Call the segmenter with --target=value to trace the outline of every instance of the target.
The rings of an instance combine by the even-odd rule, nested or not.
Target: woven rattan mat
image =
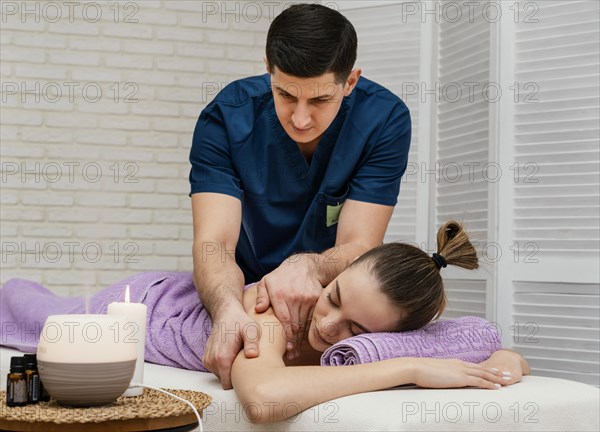
[[[116,401],[109,405],[99,407],[77,408],[62,407],[53,398],[48,402],[42,402],[35,404],[18,407],[7,407],[6,402],[6,391],[0,391],[1,404],[0,409],[0,429],[39,431],[62,430],[82,430],[82,424],[86,424],[85,430],[101,430],[109,425],[115,430],[153,430],[162,428],[182,426],[198,422],[191,408],[186,404],[170,396],[155,390],[146,388],[142,396],[130,397],[119,397]],[[200,412],[211,403],[211,397],[201,392],[175,389],[163,389],[191,402],[196,408]]]

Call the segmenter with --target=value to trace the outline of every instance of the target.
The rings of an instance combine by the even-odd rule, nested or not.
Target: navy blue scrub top
[[[401,177],[406,170],[411,136],[410,113],[403,101],[385,88],[361,76],[351,95],[343,99],[339,112],[320,140],[309,165],[296,143],[288,136],[277,118],[269,74],[237,80],[225,87],[201,113],[195,128],[190,156],[191,168],[190,177],[191,193],[208,192],[228,194],[242,201],[242,224],[236,251],[236,261],[244,273],[246,283],[257,281],[277,267],[292,254],[303,252],[321,252],[335,245],[338,213],[346,199],[393,206],[397,203]]]

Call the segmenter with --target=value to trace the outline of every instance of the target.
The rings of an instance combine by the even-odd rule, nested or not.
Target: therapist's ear
[[[352,70],[347,79],[345,84],[344,91],[344,96],[349,96],[352,92],[358,81],[361,75],[362,71],[360,68],[355,68],[357,69]]]
[[[266,56],[264,56],[263,59],[266,69],[267,73],[270,74],[270,71],[268,61]]]

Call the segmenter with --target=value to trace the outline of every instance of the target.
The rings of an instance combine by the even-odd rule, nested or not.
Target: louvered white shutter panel
[[[436,157],[429,169],[437,169],[437,178],[427,175],[427,181],[435,181],[435,223],[432,227],[430,252],[434,252],[437,228],[450,219],[462,221],[478,251],[487,239],[488,223],[488,183],[483,176],[483,167],[489,162],[489,103],[483,90],[489,79],[490,45],[490,24],[484,20],[481,10],[485,3],[478,2],[471,16],[465,3],[451,2],[462,8],[461,20],[454,22],[457,14],[440,6],[439,11],[447,10],[447,15],[440,18],[438,76],[440,100],[437,106],[437,134]],[[481,272],[466,271],[462,272],[450,267],[443,272],[449,302],[444,317],[449,318],[467,315],[485,316],[487,281]],[[469,83],[477,83],[476,87]]]
[[[597,266],[600,246],[599,207],[599,96],[599,1],[544,1],[536,3],[539,8],[531,18],[540,22],[521,22],[517,25],[515,42],[516,48],[515,77],[521,88],[521,101],[528,97],[534,102],[515,104],[514,154],[518,169],[513,170],[515,177],[514,203],[515,209],[514,238],[521,248],[527,242],[531,242],[550,275],[568,279],[571,270],[563,258],[573,258]],[[521,273],[527,278],[533,274]]]
[[[340,11],[354,24],[358,37],[358,57],[356,65],[361,68],[365,77],[382,85],[398,95],[407,105],[411,112],[412,130],[411,150],[409,156],[409,164],[416,166],[416,157],[418,146],[418,95],[405,93],[406,83],[415,84],[419,82],[420,22],[419,17],[415,15],[403,17],[401,2],[361,2],[344,1],[336,3]],[[405,176],[401,184],[399,198],[386,233],[385,242],[401,240],[413,242],[417,239],[415,235],[417,198],[416,187],[418,176]]]
[[[513,267],[513,346],[527,357],[535,374],[572,379],[599,385],[599,251],[600,247],[599,212],[600,183],[599,162],[599,62],[599,1],[536,1],[533,7],[522,2],[514,34],[515,72],[519,101],[514,106],[514,141],[513,156],[515,161],[513,192],[514,219],[512,228],[513,252],[517,262]],[[527,96],[531,103],[524,102]]]
[[[514,322],[510,330],[515,349],[527,358],[534,374],[576,380],[599,386],[598,373],[599,362],[598,353],[600,348],[599,344],[598,317],[599,304],[597,284],[575,284],[539,282],[514,282],[515,300],[513,316]]]

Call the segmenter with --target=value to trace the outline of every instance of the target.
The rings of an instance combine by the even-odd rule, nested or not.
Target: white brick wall
[[[126,1],[116,4],[111,2],[41,2],[1,1],[1,70],[1,201],[2,283],[15,276],[37,280],[61,295],[82,295],[87,288],[95,291],[138,271],[155,270],[191,271],[192,220],[188,192],[189,152],[194,125],[201,110],[214,96],[214,90],[239,77],[263,73],[264,44],[269,23],[289,3],[279,2]]]

